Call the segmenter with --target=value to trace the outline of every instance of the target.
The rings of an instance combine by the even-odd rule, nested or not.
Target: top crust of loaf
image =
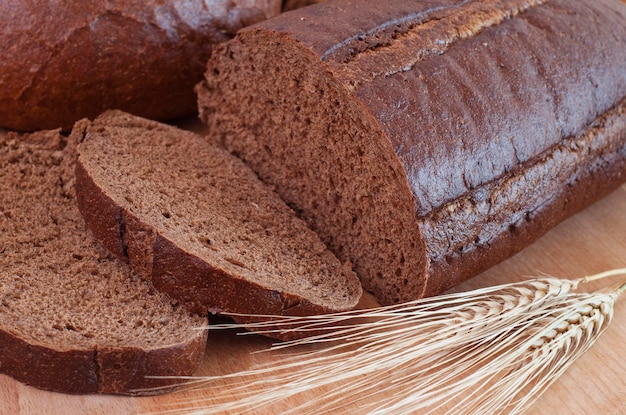
[[[37,0],[25,2],[0,2],[0,125],[11,129],[30,131],[62,127],[69,130],[74,122],[84,117],[93,118],[106,109],[117,108],[155,119],[170,119],[196,113],[196,105],[192,87],[200,80],[206,61],[214,44],[230,39],[240,28],[276,15],[280,10],[281,0],[184,1],[180,0],[156,1],[152,0],[76,1],[53,2]]]
[[[198,312],[273,314],[307,314],[352,309],[361,297],[361,286],[355,274],[337,260],[311,230],[267,187],[243,163],[220,148],[212,146],[196,134],[115,111],[110,111],[102,115],[83,131],[76,172],[79,206],[89,227],[115,254],[128,259],[133,268],[157,287],[192,310]]]
[[[170,381],[145,378],[149,376],[191,375],[203,356],[206,340],[206,330],[196,330],[206,325],[206,319],[191,315],[132,273],[127,265],[114,258],[87,230],[76,205],[74,189],[74,173],[76,142],[73,138],[68,139],[54,130],[23,136],[10,133],[0,137],[0,170],[2,174],[0,198],[0,234],[2,238],[0,269],[0,371],[35,387],[69,393],[96,393],[137,394],[139,389],[167,385]]]
[[[310,49],[333,77],[358,99],[377,120],[406,172],[416,204],[416,215],[422,217],[478,187],[496,179],[567,138],[577,134],[626,96],[626,73],[621,66],[626,60],[626,4],[617,0],[582,1],[554,0],[501,0],[413,2],[392,0],[384,2],[367,1],[367,7],[360,7],[350,1],[332,2],[299,10],[242,30],[239,37],[251,42],[255,36],[264,37],[264,32],[296,42],[303,49]],[[427,137],[416,127],[429,132]]]
[[[296,10],[240,31],[235,39],[217,48],[209,61],[204,81],[196,87],[201,117],[226,147],[247,163],[310,223],[341,259],[349,259],[365,285],[384,304],[438,293],[519,251],[563,219],[615,188],[624,180],[626,70],[626,4],[616,0],[515,0],[361,1],[339,0]]]

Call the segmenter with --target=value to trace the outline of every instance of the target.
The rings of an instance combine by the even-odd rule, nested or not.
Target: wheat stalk
[[[471,291],[438,296],[398,305],[317,316],[299,317],[261,316],[272,320],[245,325],[248,329],[271,335],[288,333],[305,337],[276,344],[269,350],[280,354],[272,362],[226,376],[187,378],[188,386],[207,387],[213,380],[230,381],[223,394],[215,393],[210,401],[185,402],[189,414],[252,413],[279,403],[289,397],[314,391],[316,397],[282,413],[289,414],[308,414],[333,413],[342,408],[357,403],[371,414],[397,414],[428,413],[471,414],[522,413],[582,354],[594,343],[611,321],[615,301],[626,289],[626,284],[609,292],[580,293],[573,291],[582,283],[626,273],[624,268],[574,280],[546,277]],[[210,327],[214,329],[241,328],[237,323]]]

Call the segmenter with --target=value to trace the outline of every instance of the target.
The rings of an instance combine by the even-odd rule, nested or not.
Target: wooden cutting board
[[[460,286],[459,291],[513,281],[529,276],[544,274],[573,278],[596,273],[610,269],[626,267],[626,184],[604,199],[558,226],[541,239],[517,255]],[[622,353],[626,344],[626,296],[616,306],[614,321],[591,350],[576,362],[546,393],[528,413],[532,414],[596,414],[613,415],[626,414],[626,360]],[[205,406],[209,406],[213,395],[226,387],[224,383],[217,383],[195,390],[154,397],[74,396],[41,391],[21,384],[4,375],[0,375],[0,415],[27,414],[76,414],[113,415],[152,413],[160,413],[170,410],[181,410],[183,414],[191,400],[202,399]],[[218,375],[248,368],[251,364],[271,360],[270,354],[249,354],[267,348],[271,343],[268,339],[258,336],[238,336],[232,332],[213,332],[198,375]],[[275,414],[311,396],[288,399],[267,411],[256,411],[255,414]],[[588,288],[593,289],[626,281],[626,276],[601,283],[590,284]],[[359,414],[358,407],[347,408],[345,414]],[[374,306],[374,301],[367,297],[363,301],[363,306]]]

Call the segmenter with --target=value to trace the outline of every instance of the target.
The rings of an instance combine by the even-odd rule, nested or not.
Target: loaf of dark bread
[[[280,12],[281,0],[208,0],[84,1],[66,0],[54,2],[37,0],[31,1],[0,2],[0,125],[12,129],[30,131],[62,127],[69,130],[74,122],[84,117],[95,117],[105,109],[117,108],[155,119],[171,119],[197,112],[193,87],[200,79],[213,45],[231,38],[239,28],[275,15]]]
[[[385,304],[439,293],[519,251],[567,217],[610,192],[626,179],[626,4],[620,0],[378,1],[337,0],[296,10],[239,32],[236,38],[213,51],[203,82],[197,86],[200,113],[213,135],[244,160],[313,226],[340,259],[351,261],[363,284]]]
[[[223,149],[210,145],[199,135],[120,112],[111,110],[97,118],[92,124],[75,129],[73,133],[81,135],[76,173],[78,205],[87,224],[112,252],[129,262],[132,268],[155,286],[194,312],[302,315],[351,309],[357,305],[362,293],[360,282],[349,265],[342,265],[317,236],[277,195],[262,183],[250,169]]]
[[[24,136],[0,134],[0,233],[2,240],[0,248],[0,372],[35,387],[67,393],[94,393],[133,394],[162,392],[167,389],[139,391],[180,382],[163,379],[152,379],[147,376],[187,376],[193,374],[204,353],[206,342],[206,319],[191,315],[187,310],[172,304],[170,299],[133,274],[128,266],[111,255],[88,231],[77,207],[74,189],[75,139],[62,136],[55,130]]]

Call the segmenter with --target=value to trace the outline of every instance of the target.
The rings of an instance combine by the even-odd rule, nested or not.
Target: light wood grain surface
[[[616,268],[626,267],[626,184],[604,199],[561,224],[541,239],[517,255],[460,286],[459,291],[500,283],[509,282],[533,275],[545,274],[574,278]],[[596,414],[615,415],[626,414],[626,360],[623,355],[626,338],[626,297],[616,305],[614,321],[593,348],[573,365],[530,410],[529,414]],[[192,399],[203,399],[206,405],[210,405],[212,396],[226,387],[224,383],[216,383],[198,390],[181,392],[158,397],[73,396],[37,390],[19,383],[4,375],[0,375],[0,415],[53,414],[91,414],[98,415],[158,413],[176,409],[184,410]],[[271,344],[271,340],[258,336],[239,336],[231,332],[215,332],[210,334],[209,344],[198,375],[218,375],[243,369],[270,358],[268,354],[249,354],[253,351],[265,349]],[[279,405],[254,414],[276,414],[298,402],[288,399]],[[619,277],[611,280],[592,284],[587,288],[592,289],[623,282]],[[346,409],[346,414],[359,414],[358,406]],[[373,301],[365,298],[364,305],[373,305]],[[310,399],[309,395],[297,399]]]

